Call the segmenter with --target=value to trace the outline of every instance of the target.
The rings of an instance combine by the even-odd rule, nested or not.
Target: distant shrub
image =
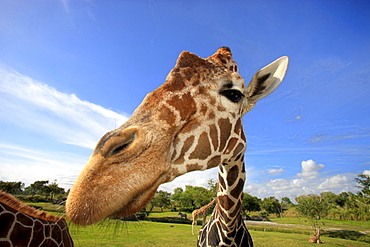
[[[16,195],[18,196],[14,196],[18,199],[23,202],[29,203],[30,202],[36,203],[41,202],[49,202],[49,201],[46,197],[39,195],[33,195],[35,196],[27,195]]]

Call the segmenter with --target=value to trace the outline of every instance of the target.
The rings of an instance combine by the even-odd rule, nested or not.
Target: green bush
[[[15,197],[19,200],[26,203],[33,202],[33,203],[44,202],[49,202],[49,198],[48,200],[46,197],[39,195],[33,195],[35,196],[27,195],[16,195]]]

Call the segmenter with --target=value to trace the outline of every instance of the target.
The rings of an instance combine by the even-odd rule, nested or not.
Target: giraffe
[[[311,237],[307,240],[311,243],[324,243],[324,242],[320,240],[320,237],[322,229],[318,228],[317,227],[316,235],[312,237]]]
[[[53,216],[37,210],[24,204],[7,193],[0,191],[0,246],[18,246],[47,247],[70,247],[74,246],[71,236],[70,236],[67,224],[64,218]]]
[[[288,63],[288,57],[281,57],[257,72],[246,88],[243,79],[238,73],[238,67],[232,56],[230,49],[222,46],[210,57],[203,59],[192,53],[185,51],[181,52],[174,67],[170,72],[161,86],[146,96],[127,122],[118,128],[107,133],[101,138],[86,165],[78,177],[69,194],[66,205],[67,216],[74,224],[85,225],[93,224],[107,217],[120,217],[133,214],[143,208],[150,200],[160,185],[188,172],[207,169],[218,166],[227,171],[226,184],[231,186],[221,188],[224,194],[219,194],[217,200],[226,211],[238,213],[233,207],[234,199],[228,199],[228,195],[237,196],[240,191],[242,182],[234,170],[235,164],[243,171],[241,160],[246,148],[246,140],[242,123],[242,116],[252,109],[258,100],[265,97],[274,91],[284,78]],[[229,213],[220,210],[219,215]],[[239,223],[232,220],[231,224]]]
[[[217,200],[213,199],[210,203],[198,209],[193,211],[192,214],[192,220],[193,218],[192,225],[192,234],[194,234],[194,225],[197,226],[197,219],[198,217],[202,217],[202,225],[203,227],[206,222],[206,218],[208,214],[209,209],[210,209],[215,202]]]
[[[227,162],[219,165],[218,179],[219,179],[217,196],[216,198],[217,202],[213,212],[208,222],[200,231],[198,237],[197,246],[232,246],[236,247],[241,246],[253,246],[252,239],[244,223],[241,212],[242,210],[242,204],[243,190],[245,179],[244,155],[241,152],[237,157],[233,158]]]

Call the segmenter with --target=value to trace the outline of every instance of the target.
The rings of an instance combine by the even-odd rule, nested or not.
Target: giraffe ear
[[[186,51],[182,51],[184,52],[181,52],[177,60],[175,68],[176,67],[180,68],[187,67],[192,67],[196,66],[196,67],[200,66],[204,66],[209,64],[207,61],[202,58],[201,58],[194,54]]]
[[[284,78],[288,67],[288,62],[289,60],[287,56],[283,56],[263,68],[256,73],[249,84],[245,89],[245,95],[247,98],[248,107],[247,105],[247,111],[251,110],[255,104],[258,100],[265,97],[274,91],[280,84]]]

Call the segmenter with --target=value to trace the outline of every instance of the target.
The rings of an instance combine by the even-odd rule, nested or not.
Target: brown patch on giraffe
[[[185,141],[181,149],[181,151],[179,157],[179,158],[172,162],[175,164],[181,164],[185,162],[185,160],[184,158],[185,154],[193,144],[194,142],[194,136],[189,136]],[[172,158],[173,160],[175,156],[175,151]]]
[[[227,238],[231,238],[235,236],[236,234],[237,228],[232,228],[234,229],[230,232],[226,232],[228,233],[226,235],[229,237]],[[233,223],[229,224],[232,225],[236,225]]]
[[[210,142],[209,141],[208,134],[205,132],[203,132],[199,137],[197,145],[192,153],[190,154],[189,159],[199,159],[204,160],[210,156],[212,151],[211,150]]]
[[[13,214],[7,213],[2,213],[1,215],[0,213],[0,217],[1,227],[3,229],[11,229],[13,223],[15,219],[15,216]],[[8,234],[8,232],[1,230],[0,233],[0,238],[6,238]]]
[[[17,229],[18,230],[13,230],[10,235],[10,239],[12,240],[16,240],[16,246],[28,246],[28,243],[31,238],[31,232],[28,227],[32,227],[32,226],[25,226],[17,222],[16,222],[13,229]],[[42,229],[42,225],[40,228]],[[33,226],[33,227],[35,228],[35,226]],[[36,223],[38,223],[37,221]],[[38,233],[37,235],[39,235]]]
[[[197,170],[200,170],[201,168],[201,166],[197,164],[187,164],[186,166],[186,170],[189,172]]]
[[[215,167],[220,164],[221,160],[221,157],[219,156],[214,156],[216,157],[212,157],[208,162],[207,165],[207,169]]]
[[[239,167],[236,165],[235,164],[232,168],[231,167],[227,173],[227,178],[226,178],[228,186],[232,186],[235,182],[237,179],[239,175]]]
[[[174,122],[175,124],[176,117],[173,111],[167,107],[163,107],[159,112],[158,119],[161,120],[166,121],[168,125],[172,126]]]
[[[226,195],[221,195],[223,196],[218,196],[217,198],[220,205],[222,205],[222,209],[223,208],[227,211],[228,211],[233,207],[235,203]]]
[[[231,132],[232,125],[229,120],[230,119],[226,119],[220,118],[222,119],[219,119],[218,123],[220,130],[221,134],[222,133],[220,137],[220,144],[219,151],[225,150],[224,149],[225,147],[228,139],[229,139]]]
[[[239,143],[236,148],[235,148],[233,153],[233,157],[235,157],[244,150],[245,146],[243,143]]]
[[[242,122],[241,118],[238,118],[237,122],[235,123],[234,132],[236,134],[239,136],[241,132],[242,126]]]
[[[242,155],[242,153],[241,154],[240,152],[234,160],[235,162],[239,161]]]
[[[246,136],[245,136],[243,128],[241,128],[241,132],[240,137],[244,142],[245,144],[246,142]]]
[[[235,147],[238,141],[238,138],[234,138],[236,137],[232,138],[231,138],[228,143],[226,150],[225,149],[224,154],[229,154]]]
[[[193,131],[201,125],[197,119],[193,119],[195,120],[192,120],[185,124],[183,128],[182,128],[180,132],[182,133],[186,133],[191,132]]]
[[[195,137],[193,136],[189,136],[191,137],[188,137],[185,141],[181,151],[181,155],[184,155],[190,148],[193,145]]]
[[[236,186],[233,190],[232,189],[230,193],[234,198],[238,198],[242,192],[243,190],[244,185],[244,181],[243,179],[239,179],[239,180]]]
[[[217,105],[217,110],[220,111],[224,111],[227,109],[225,107],[221,105]]]
[[[196,109],[196,105],[193,98],[191,97],[190,93],[186,93],[181,96],[176,95],[169,100],[168,103],[170,105],[176,108],[176,110],[178,110],[180,114],[181,120],[185,120],[191,115],[195,113]]]
[[[175,92],[183,90],[186,86],[183,76],[179,73],[170,73],[170,80],[169,80],[156,90],[154,90],[153,93],[155,92],[156,94],[154,95],[163,95],[164,97],[165,93],[162,90],[170,92]],[[159,90],[161,91],[157,91],[157,90]]]
[[[199,76],[195,68],[191,67],[186,67],[188,68],[182,68],[180,74],[181,72],[181,74],[187,81],[191,81],[192,77],[193,79],[193,83],[195,81],[199,83],[199,79],[198,78],[194,78],[195,77],[199,77]]]
[[[185,161],[184,156],[180,155],[179,158],[177,158],[174,162],[173,160],[173,164],[179,165],[177,164],[183,164]]]
[[[218,134],[216,126],[213,124],[209,126],[210,132],[210,136],[214,151],[215,150],[219,149],[218,148]]]
[[[199,108],[199,113],[202,115],[206,115],[209,107],[208,104],[204,103],[201,103],[200,108],[199,106],[200,110]]]
[[[226,189],[226,185],[225,181],[221,175],[219,173],[218,179],[219,177],[219,187],[220,185],[219,191],[224,191]],[[220,172],[221,173],[222,168],[223,167],[219,166]]]
[[[211,120],[215,119],[216,116],[213,111],[209,111],[208,115],[208,119]],[[212,104],[211,101],[210,104]]]

